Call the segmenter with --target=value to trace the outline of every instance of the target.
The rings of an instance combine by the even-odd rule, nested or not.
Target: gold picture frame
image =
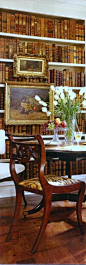
[[[5,108],[5,121],[6,125],[16,125],[39,124],[43,124],[49,120],[47,119],[53,120],[54,118],[53,113],[53,92],[52,90],[49,94],[50,89],[50,85],[49,84],[41,83],[42,84],[34,83],[29,83],[29,85],[25,83],[17,82],[14,85],[14,82],[10,82],[10,81],[6,83],[6,89]],[[42,97],[40,98],[46,102],[49,102],[49,110],[52,111],[52,113],[50,117],[48,118],[46,114],[47,113],[42,112],[42,107],[35,99],[35,95]]]
[[[48,76],[48,65],[47,61],[45,57],[36,56],[32,55],[33,56],[29,55],[20,55],[14,54],[14,58],[12,59],[14,59],[13,68],[13,73],[14,77],[24,76],[25,77],[30,77],[28,76],[37,77],[43,77],[47,78]]]

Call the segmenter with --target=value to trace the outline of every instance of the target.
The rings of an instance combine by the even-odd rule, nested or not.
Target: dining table
[[[68,145],[64,143],[58,146],[58,144],[54,143],[50,141],[51,142],[45,143],[46,154],[46,158],[48,162],[49,161],[54,158],[59,158],[59,160],[64,161],[66,161],[67,173],[68,177],[71,178],[70,162],[73,161],[75,161],[80,160],[85,158],[86,160],[86,145],[82,144],[82,143],[78,145],[76,144],[74,144]]]

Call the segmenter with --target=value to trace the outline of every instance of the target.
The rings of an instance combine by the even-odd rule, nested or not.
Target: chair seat
[[[0,180],[1,180],[5,178],[7,178],[11,176],[10,172],[10,168],[9,165],[11,164],[7,163],[0,163]],[[21,164],[17,164],[15,165],[15,169],[17,173],[17,174],[21,173],[25,170],[25,166]]]
[[[80,182],[80,181],[75,179],[71,179],[67,178],[67,179],[60,177],[58,177],[54,175],[46,175],[45,177],[48,183],[53,185],[56,186],[61,186],[74,184]],[[41,191],[43,190],[40,182],[38,178],[31,178],[33,179],[24,180],[19,182],[19,185],[21,185],[25,188],[39,190],[37,191]]]

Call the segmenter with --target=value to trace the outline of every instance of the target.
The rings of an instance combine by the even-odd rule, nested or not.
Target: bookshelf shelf
[[[64,39],[56,38],[42,37],[38,36],[24,35],[18,34],[8,33],[0,32],[0,36],[3,37],[16,38],[25,40],[29,40],[42,41],[46,42],[59,43],[66,44],[81,45],[85,45],[85,41],[76,40]]]
[[[86,114],[86,110],[82,110],[81,113]]]
[[[0,88],[5,87],[5,84],[0,84]]]
[[[74,90],[79,90],[85,88],[83,87],[69,87],[70,91],[71,89]],[[56,88],[58,88],[57,86]]]
[[[13,61],[15,60],[11,59],[0,58],[0,62],[2,62],[13,63]]]
[[[0,113],[5,113],[5,110],[0,110]]]
[[[57,67],[61,66],[59,67],[63,66],[62,67],[64,66],[67,67],[65,66],[70,67],[80,67],[78,68],[82,67],[86,67],[86,64],[81,64],[67,63],[53,62],[48,62],[48,65],[51,66],[59,66]]]
[[[51,66],[55,66],[60,67],[58,66],[62,67],[60,66],[64,67],[62,66],[69,67],[78,67],[78,68],[82,67],[86,67],[86,64],[81,64],[67,63],[53,62],[48,62],[48,65]],[[8,62],[13,63],[14,61],[15,60],[11,59],[0,58],[0,62],[6,62],[10,63]]]

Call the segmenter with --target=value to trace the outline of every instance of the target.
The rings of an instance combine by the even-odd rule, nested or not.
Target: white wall
[[[66,5],[65,2],[65,0],[60,3],[60,1],[59,0],[59,4],[57,4],[58,0],[57,1],[41,0],[43,1],[37,0],[18,0],[20,1],[14,0],[15,1],[9,0],[0,0],[0,8],[5,8],[18,10],[32,12],[44,14],[49,14],[59,16],[80,18],[81,20],[82,18],[85,19],[86,17],[86,6],[85,4],[84,6],[82,1],[78,3],[78,0],[77,1],[77,3],[73,1],[66,1]]]

